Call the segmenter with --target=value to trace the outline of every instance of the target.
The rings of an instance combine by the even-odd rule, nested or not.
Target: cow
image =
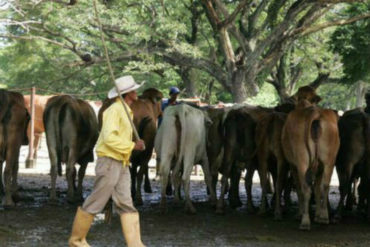
[[[282,112],[273,112],[262,119],[261,121],[257,122],[255,137],[256,145],[256,152],[258,163],[258,168],[262,190],[260,214],[264,214],[266,211],[266,205],[267,203],[266,198],[268,182],[267,177],[268,171],[272,171],[275,187],[275,209],[274,216],[276,220],[280,220],[282,216],[281,207],[281,193],[287,182],[289,167],[285,159],[281,143],[281,135],[287,114]],[[284,195],[288,195],[286,190]]]
[[[365,140],[369,116],[360,107],[346,112],[344,114],[339,120],[338,124],[340,139],[340,146],[336,161],[336,169],[338,176],[339,182],[340,200],[337,207],[336,220],[340,220],[342,216],[344,208],[344,202],[346,199],[346,207],[351,210],[354,199],[351,190],[351,186],[356,179],[361,176],[361,181],[366,181],[365,168],[366,138]]]
[[[159,157],[160,163],[161,189],[161,201],[160,205],[163,213],[167,210],[166,199],[166,193],[169,173],[172,169],[172,178],[175,190],[175,202],[179,202],[179,195],[180,179],[182,180],[185,193],[185,211],[194,214],[196,210],[193,205],[190,198],[190,177],[194,164],[202,164],[206,184],[210,192],[210,199],[213,204],[216,200],[215,192],[212,186],[211,177],[206,149],[207,128],[210,124],[210,120],[206,112],[195,108],[186,104],[179,104],[181,105],[170,106],[165,109],[161,125],[157,133],[155,141],[155,149]]]
[[[0,194],[5,193],[5,197],[3,199],[3,204],[4,208],[13,207],[15,204],[13,199],[18,200],[17,189],[18,162],[20,149],[21,145],[28,145],[27,130],[27,126],[30,118],[25,105],[23,97],[20,93],[8,91],[0,88]],[[4,160],[6,164],[4,172],[2,175]],[[4,174],[4,186],[3,183],[3,176]]]
[[[224,131],[225,135],[224,144],[224,152],[222,164],[220,171],[222,175],[221,184],[221,192],[217,204],[216,213],[220,214],[224,213],[224,196],[227,191],[228,185],[228,179],[232,176],[229,194],[229,200],[232,207],[240,206],[239,189],[238,191],[240,176],[240,171],[248,167],[247,169],[254,169],[255,161],[253,159],[255,148],[254,133],[256,125],[256,122],[244,108],[239,109],[233,109],[229,111],[224,122]],[[246,187],[248,198],[248,206],[251,202],[251,194],[248,187]]]
[[[218,172],[222,162],[224,150],[223,151],[224,143],[224,134],[223,123],[228,112],[228,110],[224,108],[206,108],[205,111],[207,111],[209,117],[212,122],[208,129],[207,142],[207,153],[211,172],[212,176],[212,186],[215,192],[216,190],[216,186],[218,179]]]
[[[34,98],[34,132],[33,153],[29,154],[28,153],[28,158],[33,159],[35,164],[36,163],[37,157],[37,152],[39,147],[42,134],[45,132],[45,128],[43,122],[43,115],[47,101],[54,96],[46,95],[35,95]],[[24,95],[24,99],[26,107],[29,113],[30,115],[31,113],[31,96],[29,95]],[[31,130],[30,123],[29,123],[27,131],[27,135],[29,140],[31,140]]]
[[[98,124],[96,116],[91,106],[83,100],[67,95],[62,95],[50,98],[47,103],[43,117],[49,154],[51,165],[51,185],[50,202],[55,203],[57,199],[56,195],[55,186],[57,174],[62,175],[62,163],[66,163],[66,176],[68,184],[67,201],[73,203],[82,200],[82,184],[86,169],[88,163],[94,161],[93,149],[98,137]],[[77,162],[80,166],[78,173],[78,185],[76,190],[75,186],[76,170],[75,165]]]
[[[302,230],[310,230],[309,203],[311,195],[311,187],[314,185],[316,206],[315,218],[315,222],[325,224],[329,224],[328,204],[328,194],[330,181],[340,143],[338,129],[337,125],[338,117],[337,113],[332,110],[319,108],[306,99],[300,98],[296,107],[293,111],[289,113],[282,130],[282,141],[283,151],[286,158],[290,165],[292,174],[296,184],[299,202],[299,208],[301,216],[301,223],[299,228]]]
[[[145,184],[144,186],[145,192],[151,193],[151,187],[148,172],[148,164],[153,153],[154,141],[157,129],[157,123],[158,117],[162,115],[161,106],[161,102],[163,95],[160,91],[154,88],[147,88],[139,97],[139,99],[130,106],[134,116],[134,123],[140,137],[145,143],[146,149],[143,151],[138,151],[134,150],[130,159],[131,163],[131,184],[132,196],[135,201],[136,205],[141,205],[143,204],[141,192],[141,186],[144,174],[145,176]],[[106,99],[103,103],[103,105],[99,112],[98,118],[100,129],[102,124],[102,115],[105,109],[107,109],[116,99]],[[140,171],[137,171],[138,167]]]

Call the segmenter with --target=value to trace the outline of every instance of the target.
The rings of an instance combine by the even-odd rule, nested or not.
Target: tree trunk
[[[366,89],[366,88],[363,82],[361,81],[359,81],[356,86],[356,107],[362,107],[364,103],[364,101],[363,101]]]
[[[196,97],[197,93],[196,92],[196,87],[194,77],[194,71],[193,73],[192,69],[187,67],[188,68],[180,68],[180,71],[179,69],[178,73],[181,77],[185,87],[185,91],[184,95],[187,97]]]
[[[232,91],[233,101],[236,103],[242,103],[247,99],[247,95],[246,90],[244,83],[245,77],[245,72],[241,70],[237,70],[239,71],[234,72],[232,78]]]

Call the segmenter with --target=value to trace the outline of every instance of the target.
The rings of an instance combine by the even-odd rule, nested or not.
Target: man
[[[145,146],[142,140],[132,142],[132,135],[133,131],[129,120],[122,103],[119,98],[120,93],[123,98],[126,106],[132,120],[133,114],[129,107],[137,98],[136,90],[142,85],[136,84],[132,76],[124,76],[116,80],[119,94],[114,87],[109,92],[107,97],[111,99],[116,98],[115,102],[104,111],[102,128],[96,146],[96,152],[98,157],[95,170],[96,174],[96,178],[93,190],[82,206],[78,208],[72,228],[72,233],[69,242],[69,247],[89,246],[86,240],[86,236],[93,221],[94,215],[102,211],[108,200],[112,197],[116,207],[117,211],[120,215],[123,233],[128,247],[140,247],[144,246],[141,240],[139,220],[139,215],[133,204],[131,196],[131,186],[129,166],[132,150],[144,150]]]
[[[168,99],[163,100],[162,102],[161,109],[163,113],[165,109],[166,108],[171,105],[175,105],[178,104],[177,99],[177,98],[180,93],[180,89],[174,86],[170,88],[169,93],[170,98]],[[158,127],[159,127],[162,121],[162,116],[158,118]]]
[[[177,98],[180,92],[179,88],[173,86],[173,87],[170,88],[169,93],[170,98],[166,100],[165,99],[162,103],[162,113],[166,107],[170,105],[175,105],[179,102],[177,102]]]

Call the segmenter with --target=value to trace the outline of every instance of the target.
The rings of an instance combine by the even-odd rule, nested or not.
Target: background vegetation
[[[324,99],[323,106],[344,110],[363,104],[362,98],[368,86],[370,66],[370,1],[304,0],[97,0],[106,40],[116,77],[131,73],[137,81],[146,80],[146,87],[157,87],[167,95],[168,86],[177,85],[183,90],[183,97],[199,96],[203,101],[212,103],[223,102],[246,102],[269,106],[285,100],[300,86],[309,84],[317,88]],[[91,0],[0,0],[0,86],[10,88],[27,88],[34,86],[51,91],[39,91],[40,94],[54,92],[73,93],[88,99],[103,99],[107,90],[111,88],[105,59]]]

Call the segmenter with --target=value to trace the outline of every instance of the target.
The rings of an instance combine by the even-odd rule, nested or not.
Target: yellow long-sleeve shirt
[[[114,103],[105,110],[103,114],[103,122],[102,127],[97,143],[96,148],[96,152],[99,157],[109,157],[123,162],[123,165],[129,165],[130,161],[129,160],[133,149],[135,144],[132,140],[133,131],[126,113],[121,102],[118,98]],[[130,108],[126,103],[126,106],[131,116],[131,119],[133,119],[133,115]]]

